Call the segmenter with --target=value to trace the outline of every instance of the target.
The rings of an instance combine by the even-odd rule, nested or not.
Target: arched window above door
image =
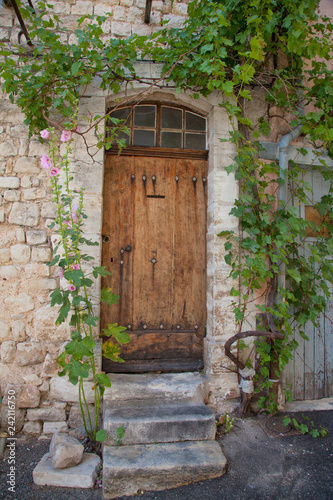
[[[159,103],[146,103],[115,108],[110,114],[110,117],[119,120],[128,127],[128,134],[124,133],[120,134],[120,138],[125,140],[126,145],[131,146],[156,147],[179,149],[199,150],[203,151],[206,150],[206,118],[185,108]],[[115,125],[110,119],[107,125],[107,130],[110,131]]]

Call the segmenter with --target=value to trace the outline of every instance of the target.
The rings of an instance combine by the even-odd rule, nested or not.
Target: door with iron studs
[[[105,163],[102,264],[113,274],[103,279],[102,286],[110,287],[119,297],[118,303],[111,306],[102,303],[101,318],[101,330],[109,323],[117,323],[126,327],[131,339],[130,343],[122,346],[120,355],[125,363],[117,363],[103,359],[103,370],[108,372],[137,373],[151,371],[193,371],[203,368],[203,340],[205,335],[206,313],[206,220],[207,160],[194,159],[107,155]]]

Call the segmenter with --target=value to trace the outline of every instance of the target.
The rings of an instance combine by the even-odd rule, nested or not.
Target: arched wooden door
[[[117,323],[127,327],[132,341],[121,348],[121,356],[126,363],[114,363],[107,359],[103,359],[103,369],[107,372],[190,371],[203,368],[203,339],[205,335],[206,313],[206,218],[207,160],[198,158],[187,159],[183,152],[183,157],[168,157],[142,156],[142,150],[140,155],[106,155],[104,187],[103,233],[103,265],[113,274],[103,279],[102,285],[109,287],[119,296],[119,303],[110,307],[103,304],[101,314],[101,329],[105,328],[108,323]]]

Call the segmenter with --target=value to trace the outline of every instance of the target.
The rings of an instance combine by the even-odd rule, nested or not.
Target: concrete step
[[[195,372],[193,373],[172,373],[158,374],[154,373],[142,374],[108,374],[111,381],[111,387],[106,389],[103,397],[105,401],[126,401],[148,399],[186,399],[194,401],[204,401],[206,392],[207,379],[205,375]]]
[[[215,418],[210,409],[201,402],[177,401],[173,400],[165,401],[147,399],[140,401],[126,401],[116,405],[109,401],[104,401],[104,428],[110,437],[105,443],[111,445],[116,444],[116,432],[118,427],[122,427],[125,432],[122,442],[123,445],[176,442],[185,441],[214,440],[216,432]]]
[[[226,460],[218,443],[214,441],[192,441],[177,443],[166,443],[147,445],[133,445],[116,447],[104,446],[103,453],[103,492],[106,499],[133,495],[139,490],[153,491],[174,488],[191,483],[221,476],[226,470]]]

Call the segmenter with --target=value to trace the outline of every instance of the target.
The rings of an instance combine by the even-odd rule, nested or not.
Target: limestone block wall
[[[55,218],[47,171],[40,167],[40,157],[49,150],[47,144],[41,144],[36,136],[29,140],[23,114],[0,92],[0,387],[3,404],[0,409],[1,426],[5,428],[7,421],[7,391],[16,391],[16,430],[30,434],[48,436],[57,430],[69,430],[80,425],[77,389],[64,378],[58,378],[56,359],[70,337],[67,325],[55,328],[56,310],[50,308],[50,292],[59,285],[58,269],[48,267],[53,241],[48,225]],[[224,112],[219,105],[222,96],[214,95],[196,102],[186,93],[176,95],[168,87],[158,91],[150,90],[149,98],[185,105],[207,116],[209,157],[208,172],[207,256],[207,335],[204,348],[205,370],[208,379],[206,401],[220,412],[238,395],[237,378],[230,370],[230,362],[224,355],[224,343],[236,331],[231,305],[230,288],[237,285],[228,278],[229,270],[224,261],[224,240],[216,235],[223,230],[237,230],[237,221],[228,214],[238,193],[238,186],[233,176],[227,175],[225,169],[232,161],[234,150],[230,143],[220,143],[219,138],[228,138],[230,125]],[[179,1],[153,0],[151,25],[143,23],[145,0],[109,0],[105,2],[83,0],[53,1],[54,8],[69,31],[65,41],[74,41],[73,34],[78,18],[83,14],[102,14],[112,11],[112,16],[103,26],[105,37],[130,35],[134,33],[147,34],[158,29],[163,21],[168,19],[170,26],[181,26],[186,17],[188,0]],[[101,149],[92,160],[79,137],[74,143],[71,161],[75,186],[85,186],[85,210],[88,216],[85,228],[86,235],[95,241],[101,242],[103,199],[103,176],[104,154]],[[80,103],[78,124],[84,126],[89,115],[102,114],[116,97],[101,91],[96,82],[87,89]],[[20,28],[11,10],[0,6],[0,42],[16,42]],[[160,67],[151,63],[143,62],[138,65],[139,74],[152,77],[159,75]],[[96,266],[100,263],[101,251],[100,247],[89,247],[89,254],[93,254]],[[137,84],[130,92],[134,96],[144,88]],[[87,139],[92,145],[97,141],[92,132]],[[94,286],[98,297],[100,284],[98,280]],[[96,315],[99,315],[99,302],[95,300]],[[96,355],[96,359],[101,360],[100,351]],[[125,93],[116,95],[117,99],[123,97]],[[88,395],[91,383],[87,380]]]
[[[0,364],[0,393],[2,400],[0,411],[0,426],[5,429],[8,422],[7,396],[9,391],[16,391],[16,431],[23,429],[24,433],[47,436],[58,430],[62,431],[81,425],[78,408],[77,390],[66,379],[57,377],[58,370],[56,359],[70,336],[66,325],[55,328],[56,310],[50,308],[50,292],[59,285],[58,268],[48,268],[53,240],[48,226],[54,218],[54,209],[47,171],[40,168],[40,157],[49,150],[47,144],[41,144],[37,137],[28,138],[28,130],[24,123],[24,115],[0,92]],[[175,1],[172,8],[170,0],[153,0],[150,25],[144,24],[145,0],[110,0],[106,2],[96,1],[69,0],[65,1],[52,1],[54,13],[59,14],[68,34],[62,38],[64,42],[76,42],[73,32],[77,27],[77,20],[84,14],[113,14],[103,25],[104,38],[128,36],[135,33],[148,35],[161,26],[162,21],[169,20],[170,26],[180,27],[186,18],[188,0],[181,2]],[[75,186],[85,186],[85,210],[89,217],[85,226],[86,236],[100,243],[101,236],[103,175],[103,151],[97,153],[93,164],[81,141],[77,140],[74,144],[71,160]],[[79,124],[86,125],[85,119],[89,114],[104,113],[107,99],[96,84],[80,104]],[[0,6],[0,42],[7,44],[16,43],[20,27],[12,9]],[[88,253],[96,258],[95,264],[100,264],[100,247],[89,247]],[[99,295],[99,280],[95,285],[95,293]],[[95,357],[101,362],[100,348]],[[99,312],[99,303],[96,299],[96,316]],[[87,139],[96,142],[93,135]]]
[[[149,25],[144,23],[145,8],[146,0],[109,0],[105,1],[93,0],[61,0],[63,1],[49,0],[48,4],[52,5],[52,11],[56,14],[60,16],[63,27],[67,28],[68,34],[63,36],[63,42],[75,43],[75,36],[73,33],[77,27],[77,20],[84,15],[97,15],[102,16],[106,14],[112,15],[102,26],[106,40],[111,37],[127,37],[134,34],[143,35],[149,35],[154,31],[158,30],[162,26],[163,22],[168,21],[168,26],[177,28],[182,27],[187,14],[187,5],[191,0],[175,0],[172,5],[171,0],[153,0]],[[20,30],[19,24],[11,8],[0,7],[0,42],[6,42],[17,43],[17,37]],[[37,7],[37,1],[31,2]]]

